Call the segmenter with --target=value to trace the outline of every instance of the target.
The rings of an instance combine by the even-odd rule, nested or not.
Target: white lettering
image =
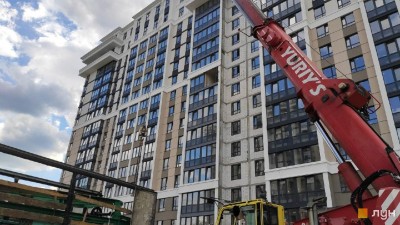
[[[319,84],[316,89],[317,90],[310,89],[310,93],[314,96],[316,96],[320,94],[321,90],[324,91],[326,90],[326,87],[324,85],[320,84]]]
[[[300,61],[300,62],[293,66],[292,68],[295,72],[297,74],[301,71],[303,71],[307,69],[307,66],[304,61]]]
[[[285,53],[280,56],[284,57],[289,54],[295,54],[295,51],[290,51],[292,50],[289,45],[288,47],[285,52]]]
[[[319,85],[314,89],[310,89],[309,92],[314,96],[315,96],[319,95],[321,91],[325,91],[328,89],[322,84],[320,84],[321,82],[317,76],[316,77],[314,73],[303,60],[299,60],[302,59],[298,57],[298,55],[294,49],[293,50],[291,46],[288,46],[287,48],[281,56],[286,58],[286,62],[288,66],[291,66],[291,68],[298,77],[299,78],[303,78],[302,83],[306,84],[310,82],[314,82]]]
[[[380,210],[373,210],[372,218],[373,217],[379,217],[380,215]]]
[[[386,220],[387,218],[387,211],[385,210],[381,210],[380,212],[381,216],[381,219]]]
[[[396,217],[396,213],[394,209],[393,211],[388,210],[388,216],[391,217]]]
[[[316,82],[320,80],[316,77],[312,77],[315,75],[313,74],[315,73],[311,72],[306,79],[305,78],[302,82],[305,84],[311,81],[315,81]]]

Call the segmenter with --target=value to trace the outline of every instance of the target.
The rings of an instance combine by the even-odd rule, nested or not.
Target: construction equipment
[[[372,97],[366,90],[349,79],[328,79],[298,47],[284,30],[281,25],[272,19],[266,17],[256,5],[250,0],[235,0],[237,6],[253,26],[252,35],[259,40],[295,87],[299,98],[303,101],[306,113],[322,135],[339,163],[339,172],[343,177],[349,189],[353,192],[350,205],[326,212],[315,216],[311,218],[293,223],[297,225],[319,224],[323,225],[372,224],[377,225],[392,224],[400,225],[400,197],[399,193],[400,189],[399,179],[400,163],[398,155],[369,125],[363,118],[367,111],[368,103]],[[327,129],[335,139],[346,151],[365,179],[361,178],[351,162],[345,162],[325,129]],[[221,208],[221,210],[230,210],[234,213],[235,206],[243,209],[253,205],[252,201],[245,203],[230,204],[228,208]],[[261,220],[249,220],[246,224],[262,225],[267,224],[283,224],[283,218],[279,217],[275,223],[267,223]],[[374,198],[366,188],[371,184],[380,195]],[[255,210],[255,218],[259,218],[264,210]],[[220,224],[221,219],[219,216],[216,224]]]

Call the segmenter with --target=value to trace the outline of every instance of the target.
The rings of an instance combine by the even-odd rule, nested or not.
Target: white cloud
[[[78,3],[74,0],[38,0],[37,4],[27,4],[22,1],[14,5],[20,5],[21,9],[13,9],[7,1],[0,0],[0,55],[14,59],[22,55],[29,59],[25,66],[21,66],[14,60],[0,61],[0,74],[6,74],[6,76],[0,76],[0,96],[8,96],[0,99],[0,142],[58,160],[63,160],[63,155],[67,152],[69,137],[68,131],[60,131],[60,121],[48,120],[52,115],[65,116],[69,122],[68,126],[72,127],[84,80],[78,76],[79,69],[83,67],[80,57],[86,53],[96,45],[101,38],[119,26],[123,27],[131,21],[131,17],[144,7],[152,2],[152,0],[135,1],[125,0],[114,2],[107,0],[82,0]],[[0,154],[0,162],[2,168],[23,171],[34,170],[38,171],[45,170],[43,166]],[[15,27],[22,28],[20,23],[24,23],[38,33],[34,35],[27,35],[16,31]]]
[[[18,12],[17,10],[12,8],[10,3],[4,0],[0,0],[0,22],[5,22],[7,25],[8,26],[12,27],[14,24],[14,18],[17,16]]]
[[[42,19],[46,17],[51,16],[51,14],[47,9],[42,3],[39,3],[37,9],[33,8],[33,6],[29,4],[24,4],[22,7],[23,14],[22,19],[24,21],[32,21],[38,19]]]
[[[17,50],[22,40],[21,36],[9,27],[3,26],[0,25],[0,56],[10,57],[13,58],[18,57],[18,55]]]

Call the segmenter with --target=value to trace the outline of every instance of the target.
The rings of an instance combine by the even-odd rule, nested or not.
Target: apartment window
[[[354,35],[349,36],[345,38],[346,44],[347,49],[351,49],[360,45],[360,42],[358,34],[354,34]]]
[[[240,49],[236,49],[232,51],[232,61],[234,61],[240,58]]]
[[[252,53],[258,51],[259,47],[259,41],[257,40],[255,40],[251,42],[251,51]]]
[[[338,0],[338,7],[341,8],[350,4],[351,2],[351,0]]]
[[[400,81],[400,68],[393,68],[389,69],[382,71],[383,78],[386,85],[388,84],[392,84],[392,83]]]
[[[169,122],[171,123],[167,123],[167,133],[168,133],[172,132],[173,126],[173,122]]]
[[[365,65],[364,60],[362,55],[357,57],[356,57],[352,59],[350,59],[351,72],[353,73],[356,72],[360,71],[364,69],[365,69]]]
[[[236,165],[231,165],[231,180],[236,180],[241,179],[241,164],[234,164]]]
[[[241,154],[241,142],[239,141],[237,142],[235,142],[231,143],[231,157],[240,156]]]
[[[184,7],[181,7],[179,10],[179,17],[181,17],[184,13]]]
[[[171,91],[170,94],[170,100],[174,100],[176,96],[176,91],[174,90],[175,91]]]
[[[253,96],[253,108],[257,108],[257,107],[261,106],[261,94],[257,94]]]
[[[176,84],[177,82],[177,80],[178,76],[176,75],[174,75],[170,78],[172,79],[171,82],[172,84]]]
[[[181,102],[181,112],[185,112],[186,110],[186,101],[182,101],[184,102]]]
[[[168,151],[171,149],[171,139],[167,140],[166,139],[166,143],[165,146],[166,144],[165,150]]]
[[[168,116],[172,116],[174,113],[174,106],[170,106],[172,107],[169,107]]]
[[[332,46],[330,44],[320,47],[320,54],[322,59],[328,58],[328,57],[332,56],[333,52],[332,51]]]
[[[241,133],[241,129],[240,120],[238,121],[232,122],[231,129],[231,135],[241,134],[239,133]]]
[[[370,92],[371,90],[371,89],[368,79],[365,80],[357,82],[357,85],[361,86],[366,90]]]
[[[317,36],[319,38],[326,36],[329,32],[328,24],[325,24],[316,28]]]
[[[242,199],[241,188],[235,188],[231,189],[231,202],[240,202]]]
[[[159,199],[158,206],[158,211],[161,212],[165,211],[165,199],[163,198],[164,199]]]
[[[238,26],[239,28],[240,22],[239,18],[237,18],[233,20],[232,23],[232,30],[236,29]]]
[[[240,113],[240,101],[241,100],[237,101],[231,104],[231,115],[234,115]]]
[[[231,89],[231,94],[232,96],[236,95],[240,93],[240,82],[234,84],[232,84]]]
[[[177,154],[176,161],[176,165],[177,169],[179,167],[181,167],[182,156],[180,153],[178,156]]]
[[[236,45],[234,44],[239,43],[240,39],[240,37],[239,33],[237,33],[233,35],[232,38],[232,45]]]
[[[260,87],[261,81],[260,74],[258,74],[252,77],[252,87],[253,89],[259,87]]]
[[[352,13],[348,14],[342,17],[342,26],[345,27],[346,27],[353,24],[355,21],[354,15],[355,14]]]
[[[263,136],[257,136],[259,137],[254,137],[254,151],[256,152],[263,151],[264,148],[263,143]]]
[[[259,68],[260,64],[259,60],[259,56],[252,58],[251,62],[252,66],[252,70],[254,70],[258,68]]]
[[[238,77],[240,73],[240,66],[238,65],[233,67],[232,68],[232,78]]]
[[[179,187],[180,179],[180,175],[175,175],[174,186],[174,188],[178,188]]]
[[[260,198],[265,199],[266,197],[265,184],[261,185],[256,185],[256,198]]]
[[[163,170],[167,170],[169,166],[169,158],[164,158],[163,163]]]
[[[235,6],[233,6],[232,9],[232,16],[233,16],[239,12],[238,8]]]
[[[265,174],[264,169],[264,159],[260,160],[256,160],[255,163],[255,176],[263,176]]]
[[[253,129],[258,129],[262,127],[262,115],[260,114],[253,117]]]
[[[377,20],[371,23],[370,24],[372,34],[376,34],[374,33],[380,32],[398,25],[400,24],[399,12],[396,12],[383,19]]]
[[[165,177],[163,178],[161,178],[161,183],[160,190],[166,190],[167,188],[167,178]]]
[[[177,211],[178,209],[178,196],[174,196],[176,197],[173,197],[173,202],[172,209],[173,211]]]
[[[336,78],[336,68],[333,66],[329,66],[331,67],[327,67],[323,69],[323,72],[326,77],[331,78]]]
[[[315,19],[318,19],[324,16],[325,16],[326,12],[324,4],[323,6],[319,7],[314,9],[314,15]]]

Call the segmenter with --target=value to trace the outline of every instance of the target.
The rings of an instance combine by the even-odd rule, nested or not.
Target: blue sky
[[[123,27],[131,21],[132,16],[151,2],[150,0],[133,1],[127,0],[110,1],[106,0],[62,0],[26,0],[22,1],[6,0],[0,0],[0,143],[19,148],[60,161],[64,161],[73,124],[80,98],[84,79],[78,76],[79,69],[83,67],[80,57],[94,47],[99,44],[99,40],[118,26]],[[59,170],[23,160],[0,153],[0,162],[1,168],[11,170],[58,181],[60,174]]]

